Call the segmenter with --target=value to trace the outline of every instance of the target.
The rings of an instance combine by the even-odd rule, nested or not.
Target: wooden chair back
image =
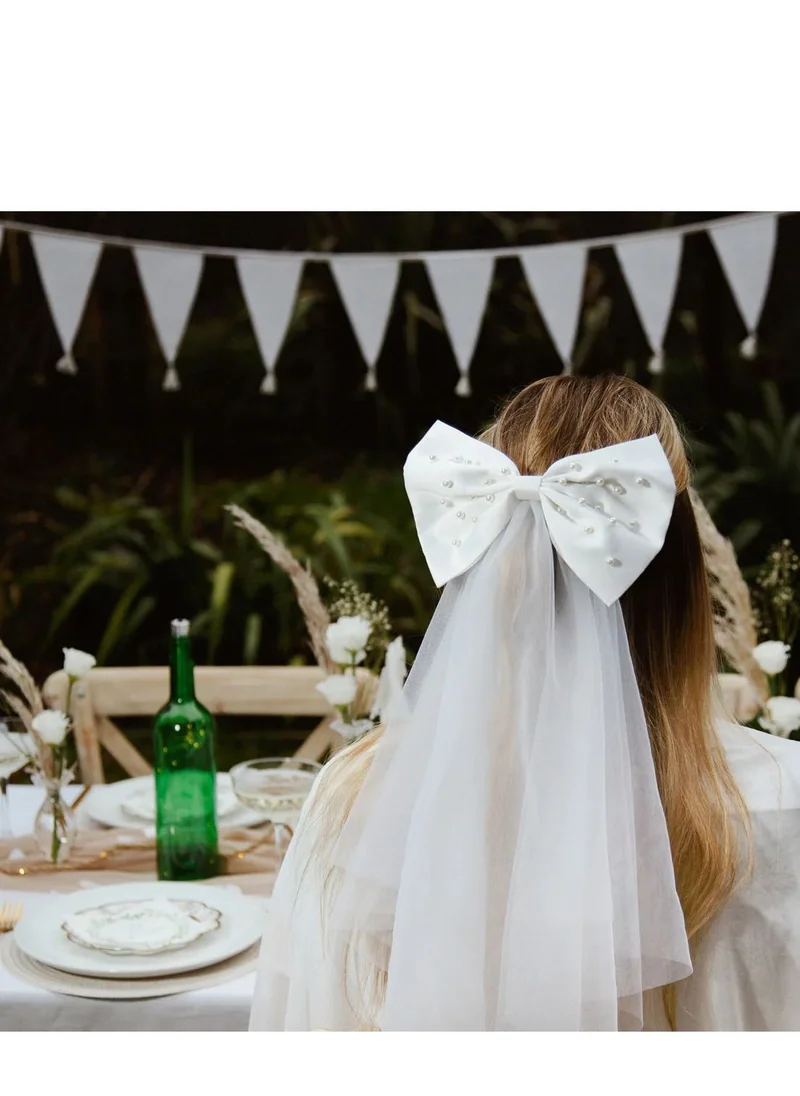
[[[89,675],[74,686],[70,705],[81,777],[85,784],[105,783],[101,746],[132,776],[149,774],[152,767],[113,721],[113,717],[154,716],[169,695],[169,670],[165,667],[103,667],[93,669]],[[315,687],[326,675],[316,667],[197,667],[195,671],[196,693],[201,702],[215,714],[319,717],[320,722],[294,755],[309,760],[320,760],[329,749],[340,746],[342,739],[330,728],[331,708]],[[46,702],[52,707],[66,709],[68,679],[62,670],[48,677],[43,690]],[[362,686],[369,688],[375,680],[371,675],[362,674]]]
[[[748,723],[757,713],[761,705],[758,697],[753,687],[747,678],[743,675],[732,673],[723,673],[718,675],[721,696],[726,714],[736,721],[742,723]]]
[[[168,695],[170,674],[166,667],[96,668],[73,688],[71,707],[79,765],[84,784],[105,783],[101,746],[129,773],[134,776],[150,774],[152,767],[113,721],[113,717],[154,717]],[[194,673],[198,698],[215,714],[318,717],[320,721],[294,755],[309,760],[320,760],[328,750],[340,747],[342,738],[330,728],[331,708],[315,688],[325,675],[318,667],[197,667]],[[731,717],[746,723],[760,707],[746,678],[737,674],[718,675],[724,708]],[[48,677],[43,690],[46,702],[53,708],[66,708],[68,681],[62,670]],[[360,672],[362,688],[373,689],[375,681],[369,674]]]

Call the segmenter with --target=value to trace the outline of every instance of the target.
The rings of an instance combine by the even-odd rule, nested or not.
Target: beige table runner
[[[49,891],[68,892],[83,886],[100,885],[156,879],[155,844],[138,830],[81,831],[76,845],[63,865],[54,866],[41,856],[31,835],[0,841],[0,891]],[[235,883],[245,894],[270,895],[281,857],[274,847],[272,826],[261,830],[245,829],[224,831],[220,839],[220,853],[224,874],[206,882]]]

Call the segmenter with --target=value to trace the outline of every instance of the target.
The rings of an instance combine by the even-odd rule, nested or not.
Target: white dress
[[[751,812],[754,849],[754,871],[708,930],[695,961],[694,975],[679,986],[677,1023],[679,1030],[769,1031],[800,1031],[800,744],[723,722],[718,727],[731,769]],[[307,822],[309,801],[281,870],[264,939],[250,1026],[250,1030],[355,1030],[364,1028],[350,1008],[346,987],[342,986],[343,955],[330,953],[324,944],[319,871],[304,871],[315,836]],[[651,992],[646,1006],[645,1025],[648,1030],[665,1029],[660,992]]]

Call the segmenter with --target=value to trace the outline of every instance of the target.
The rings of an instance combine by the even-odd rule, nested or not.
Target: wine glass
[[[22,721],[17,719],[0,719],[0,839],[13,837],[13,832],[11,827],[7,791],[8,781],[13,774],[29,764],[35,751],[35,747],[30,735],[26,733]]]
[[[230,770],[232,788],[238,800],[246,807],[260,814],[273,825],[276,850],[284,852],[291,838],[302,808],[322,767],[319,763],[295,758],[275,757],[258,759],[238,764]]]

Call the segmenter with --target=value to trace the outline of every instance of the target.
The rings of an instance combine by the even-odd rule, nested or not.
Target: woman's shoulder
[[[721,720],[716,726],[733,775],[751,811],[800,809],[800,742],[782,738],[768,733]]]

